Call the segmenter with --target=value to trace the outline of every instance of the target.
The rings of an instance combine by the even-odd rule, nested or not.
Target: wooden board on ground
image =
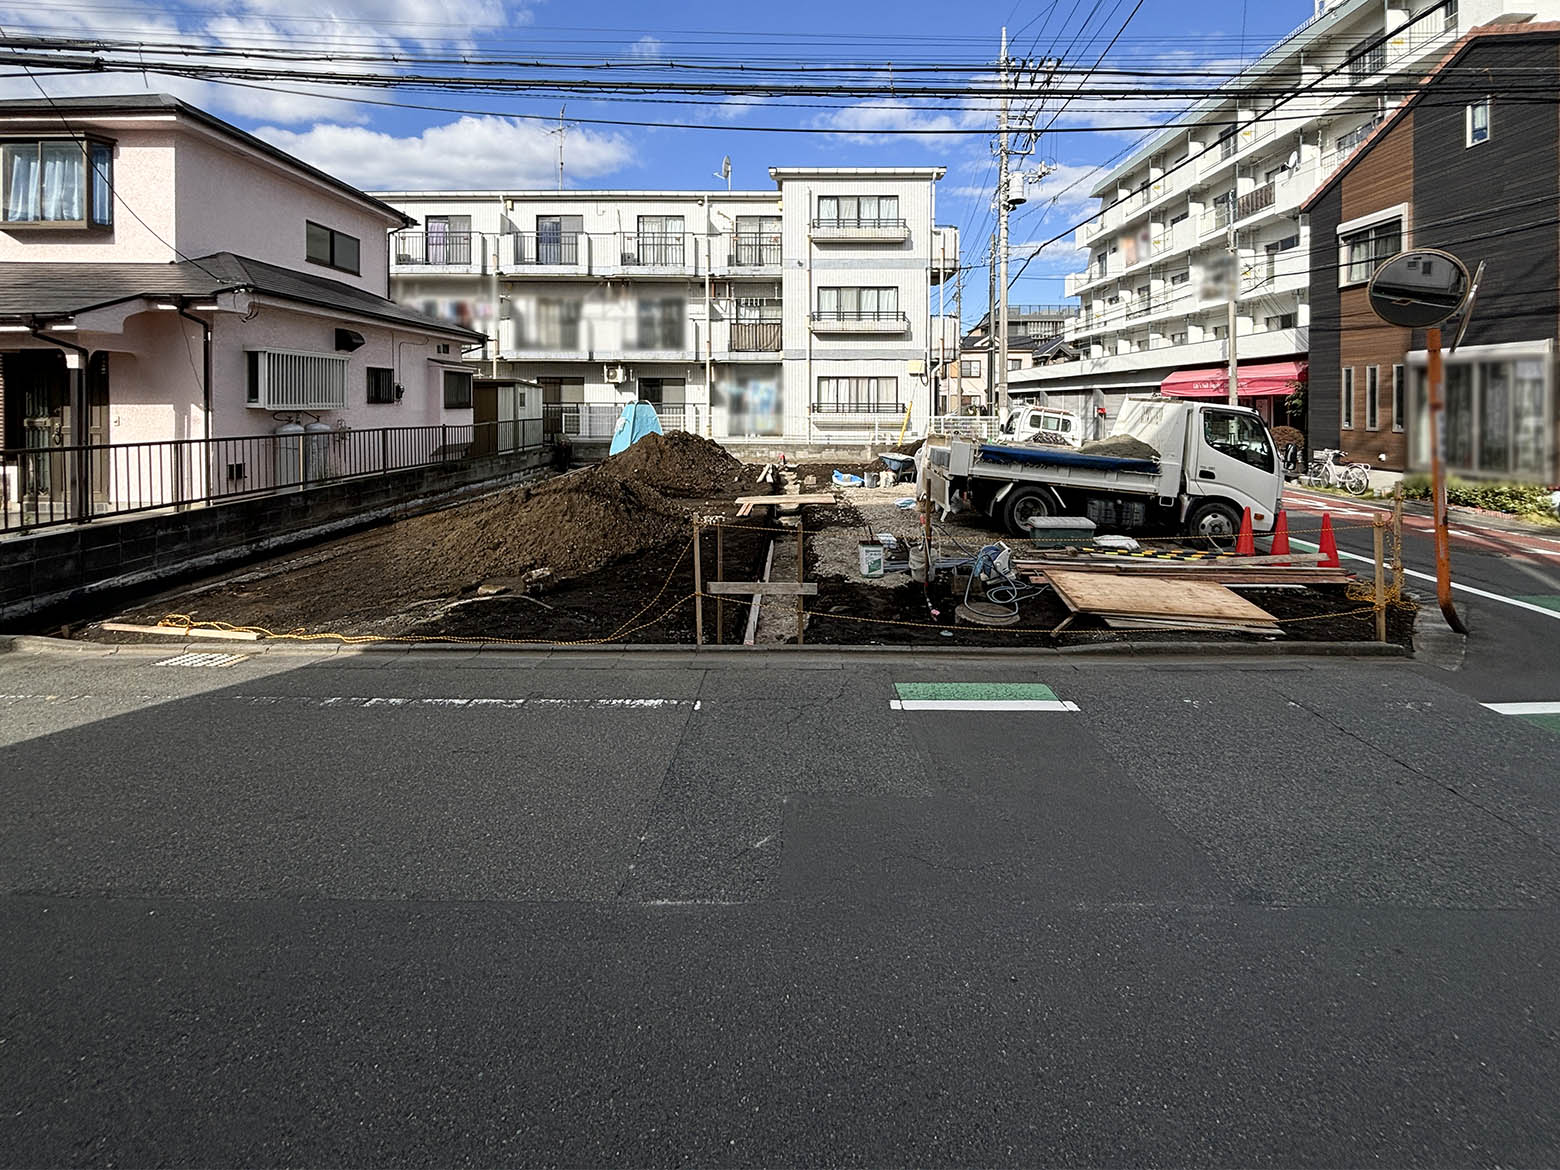
[[[808,596],[816,595],[818,591],[817,582],[773,581],[745,582],[727,581],[709,582],[705,587],[707,592],[719,595],[757,595]]]
[[[1215,621],[1228,624],[1276,626],[1276,618],[1217,582],[1202,580],[1145,579],[1111,574],[1047,569],[1046,576],[1058,595],[1074,612],[1127,617],[1156,617]]]
[[[742,496],[736,498],[735,502],[739,507],[748,505],[759,506],[771,505],[792,506],[811,504],[832,504],[837,502],[834,494],[814,493],[816,494],[790,495]]]
[[[196,627],[187,627],[174,625],[164,626],[156,626],[116,622],[103,622],[101,628],[107,631],[149,634],[162,636],[254,641],[259,640],[262,636],[257,632],[241,630],[224,630]]]

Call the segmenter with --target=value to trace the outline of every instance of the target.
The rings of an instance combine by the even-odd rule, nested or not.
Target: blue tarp
[[[615,426],[609,450],[609,455],[617,455],[648,434],[662,434],[663,432],[653,405],[645,402],[626,403]]]
[[[1012,446],[988,443],[980,445],[979,452],[981,460],[992,463],[1019,463],[1037,465],[1068,466],[1102,470],[1149,473],[1157,473],[1160,467],[1153,460],[1086,454],[1071,449],[1031,446]]]

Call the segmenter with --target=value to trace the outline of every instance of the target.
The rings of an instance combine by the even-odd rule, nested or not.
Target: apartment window
[[[1391,409],[1392,413],[1391,429],[1395,432],[1403,433],[1405,426],[1405,392],[1404,365],[1398,364],[1392,367]]]
[[[396,401],[393,369],[384,367],[369,367],[366,372],[366,400],[368,404],[392,404]]]
[[[1393,218],[1341,236],[1342,259],[1345,270],[1343,283],[1350,284],[1368,281],[1379,266],[1402,249],[1402,222],[1400,218]]]
[[[1458,15],[1458,0],[1448,0],[1442,5],[1443,17],[1443,30],[1456,30]]]
[[[360,243],[357,238],[311,221],[306,221],[306,260],[357,275],[360,271]]]
[[[1228,338],[1228,326],[1223,324],[1213,326],[1212,331],[1212,335],[1215,340],[1222,340]]]
[[[643,402],[647,402],[657,406],[665,406],[670,398],[672,405],[681,405],[685,395],[685,378],[639,378],[638,383],[638,399]]]
[[[900,320],[897,287],[875,287],[865,288],[843,287],[821,287],[818,291],[818,317],[823,320]]]
[[[536,263],[544,265],[572,265],[579,262],[578,241],[583,229],[583,217],[576,215],[554,215],[536,217]]]
[[[1171,333],[1170,338],[1172,345],[1182,345],[1187,343],[1189,334],[1185,331]]]
[[[471,217],[467,215],[429,216],[425,222],[426,251],[427,263],[431,265],[462,265],[471,263]]]
[[[87,139],[66,138],[13,141],[0,145],[0,207],[5,225],[63,228],[107,228],[112,226],[112,148],[111,144]]]
[[[778,265],[781,261],[781,218],[777,216],[737,216],[735,222],[736,228],[733,261],[738,266]]]
[[[1221,161],[1229,158],[1235,154],[1237,149],[1237,137],[1235,128],[1231,127],[1221,132],[1218,137],[1219,157]]]
[[[819,196],[817,202],[817,215],[820,226],[897,226],[902,222],[899,217],[899,198],[895,195],[842,195],[838,196]]]
[[[818,377],[814,410],[823,413],[898,413],[904,409],[898,398],[898,379],[894,377]]]
[[[1379,366],[1367,366],[1366,371],[1365,418],[1366,429],[1373,431],[1379,429]]]
[[[641,298],[637,305],[637,348],[651,350],[681,350],[685,343],[685,303],[680,297]]]
[[[446,410],[467,409],[472,408],[474,375],[471,371],[459,370],[444,370],[442,375],[443,389],[443,405]]]
[[[961,360],[959,363],[959,376],[963,378],[978,378],[981,373],[981,363],[977,360]]]
[[[1296,314],[1292,313],[1287,313],[1265,317],[1264,322],[1264,328],[1269,331],[1286,330],[1295,328]]]
[[[1335,152],[1339,154],[1346,153],[1370,136],[1383,117],[1379,116],[1335,139]]]
[[[642,215],[637,218],[637,250],[624,259],[643,265],[677,266],[683,264],[684,250],[684,216]]]
[[[536,304],[535,337],[529,339],[532,348],[560,351],[574,351],[580,348],[580,324],[582,308],[580,300],[550,299],[539,299]]]
[[[348,359],[345,355],[262,349],[246,351],[247,380],[246,385],[246,404],[268,410],[320,410],[341,409],[346,406],[347,371]]]
[[[1171,228],[1183,221],[1189,218],[1189,211],[1183,211],[1173,217],[1168,221]]]
[[[1007,367],[1010,372],[1022,369],[1022,359],[1017,357],[1009,357]]]
[[[1342,370],[1340,406],[1340,428],[1346,430],[1352,430],[1354,425],[1354,369],[1350,367]]]
[[[1169,278],[1169,283],[1172,287],[1182,285],[1189,282],[1189,270],[1172,274]]]
[[[1467,105],[1465,111],[1466,146],[1470,147],[1489,141],[1491,129],[1491,99],[1486,97],[1478,101]]]

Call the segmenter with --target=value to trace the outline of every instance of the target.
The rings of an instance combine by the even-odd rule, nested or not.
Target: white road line
[[[1528,611],[1556,620],[1560,620],[1560,611],[1551,610],[1534,604],[1458,583],[1453,581],[1452,589]],[[1374,565],[1374,558],[1339,550],[1339,556],[1368,564]],[[1426,581],[1435,582],[1436,576],[1404,567],[1404,574]],[[1318,549],[1317,544],[1296,538],[1291,538],[1291,544],[1314,550]]]
[[[1560,702],[1510,702],[1506,703],[1485,703],[1480,705],[1498,714],[1518,716],[1535,715],[1560,714]]]
[[[538,698],[331,696],[326,697],[252,694],[230,694],[209,697],[256,706],[298,706],[320,709],[342,708],[364,710],[423,708],[438,709],[512,710],[526,708],[546,710],[626,710],[701,709],[701,701],[663,698]],[[162,702],[197,697],[179,694],[151,695],[73,695],[30,693],[0,693],[0,703],[37,702],[60,704],[94,701],[103,702]]]
[[[1048,700],[906,700],[893,699],[888,702],[891,710],[917,711],[930,710],[953,711],[1022,711],[1075,712],[1079,710],[1077,704],[1070,701]]]

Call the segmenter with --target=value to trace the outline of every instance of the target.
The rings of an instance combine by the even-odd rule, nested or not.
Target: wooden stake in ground
[[[702,646],[704,642],[702,617],[703,613],[703,598],[701,562],[700,522],[696,517],[693,522],[693,540],[692,545],[693,567],[693,579],[695,599],[695,624],[696,646]]]
[[[799,522],[796,529],[796,541],[797,579],[798,584],[804,582],[805,576],[804,545],[803,527]],[[805,607],[803,597],[799,594],[796,601],[797,633],[797,644],[801,645],[804,641]]]
[[[716,549],[716,581],[724,580],[723,563],[723,542],[724,524],[717,524],[716,529],[717,542]],[[716,635],[717,644],[723,643],[723,629],[724,603],[723,599],[718,599],[716,603],[717,626]]]
[[[1402,598],[1404,569],[1402,555],[1403,491],[1401,481],[1394,485],[1394,498],[1392,520],[1392,561],[1394,598]]]
[[[1384,580],[1384,539],[1387,520],[1379,515],[1373,524],[1375,626],[1377,642],[1387,641],[1386,610],[1386,596]]]

